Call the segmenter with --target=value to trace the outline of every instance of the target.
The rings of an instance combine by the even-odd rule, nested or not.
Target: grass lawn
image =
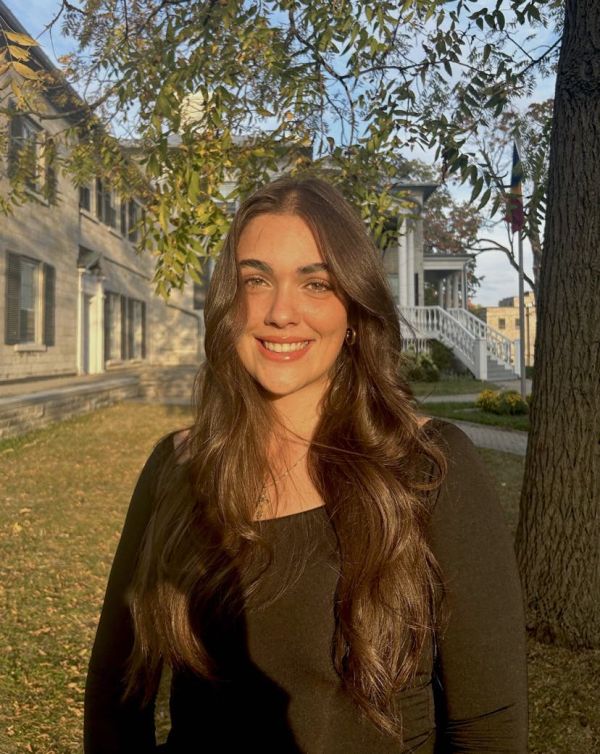
[[[472,402],[427,402],[420,405],[424,414],[441,417],[484,424],[509,429],[529,431],[529,420],[528,415],[498,415],[478,409]]]
[[[455,378],[443,379],[436,382],[411,382],[410,384],[415,395],[419,397],[433,395],[451,395],[472,394],[479,393],[486,389],[496,390],[501,388],[495,384],[490,382],[478,380],[470,377],[457,377]]]
[[[192,417],[184,408],[122,404],[41,430],[19,440],[0,442],[0,476],[2,483],[0,518],[0,626],[2,649],[0,656],[0,753],[5,754],[77,754],[81,751],[82,705],[87,664],[110,565],[132,490],[142,466],[156,440],[169,431],[186,426]],[[530,668],[531,754],[598,752],[600,745],[600,692],[595,681],[600,675],[600,651],[574,652],[530,642]],[[523,458],[484,450],[480,452],[498,483],[509,527],[515,527]],[[158,705],[159,728],[163,736],[168,724],[164,698]]]

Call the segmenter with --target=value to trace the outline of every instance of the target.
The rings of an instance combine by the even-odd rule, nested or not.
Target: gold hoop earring
[[[354,328],[350,327],[346,330],[345,340],[346,344],[350,346],[354,345],[356,341],[356,331]]]

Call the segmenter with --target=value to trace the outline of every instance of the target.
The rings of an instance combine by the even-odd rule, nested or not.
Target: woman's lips
[[[278,352],[269,350],[260,339],[256,338],[259,351],[266,359],[278,362],[288,362],[295,361],[302,358],[310,349],[314,341],[310,340],[308,342],[304,347],[297,350],[285,352]]]

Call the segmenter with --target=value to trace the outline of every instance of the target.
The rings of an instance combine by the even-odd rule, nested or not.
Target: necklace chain
[[[269,496],[266,490],[266,483],[262,489],[259,497],[257,507],[255,513],[255,520],[261,520],[265,512],[266,505],[269,503]],[[284,478],[306,457],[308,450],[303,454],[301,455],[299,459],[281,475],[273,481],[277,482]]]

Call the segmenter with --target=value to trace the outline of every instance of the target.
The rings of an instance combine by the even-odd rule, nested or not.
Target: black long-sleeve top
[[[520,586],[512,545],[492,484],[469,438],[453,425],[433,419],[426,430],[438,432],[445,445],[449,463],[448,474],[433,503],[427,538],[444,576],[447,621],[436,639],[437,652],[424,652],[415,686],[396,695],[405,730],[403,747],[364,718],[345,691],[330,659],[334,622],[333,602],[338,576],[329,520],[324,507],[263,522],[263,531],[273,545],[276,566],[288,567],[301,538],[309,536],[313,547],[302,575],[279,599],[263,610],[248,610],[236,624],[225,628],[214,637],[216,651],[234,669],[231,682],[217,685],[186,672],[174,671],[170,695],[171,729],[166,746],[156,748],[152,705],[141,710],[135,700],[121,704],[123,671],[133,638],[127,595],[139,547],[152,510],[158,469],[174,455],[172,433],[156,444],[137,481],[111,572],[90,663],[86,688],[84,736],[86,754],[144,754],[156,751],[175,754],[251,751],[316,754],[369,754],[477,752],[526,752],[527,708],[524,619]]]

